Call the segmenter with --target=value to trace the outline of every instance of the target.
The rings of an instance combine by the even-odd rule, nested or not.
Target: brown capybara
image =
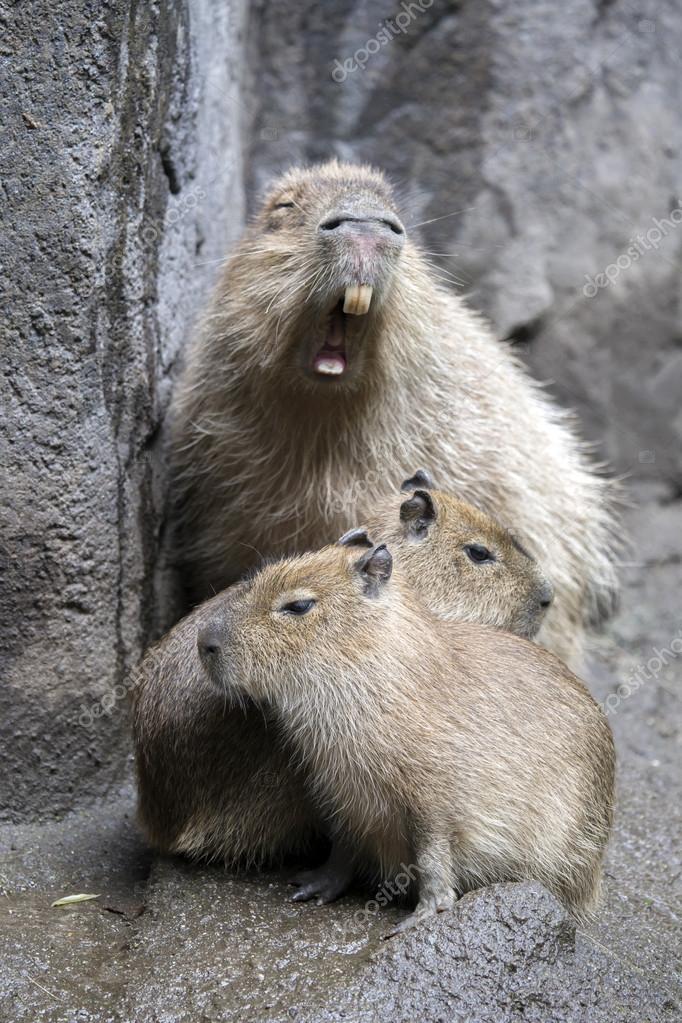
[[[615,591],[615,528],[607,482],[597,475],[569,419],[526,374],[507,344],[496,340],[484,322],[443,285],[409,234],[387,180],[377,170],[334,162],[290,172],[274,184],[225,267],[203,325],[189,351],[172,405],[171,454],[177,546],[192,600],[204,599],[240,577],[261,558],[316,549],[368,517],[378,502],[390,496],[393,481],[406,477],[415,465],[428,465],[441,486],[488,512],[521,537],[553,582],[556,595],[538,641],[578,666],[585,624],[608,611]]]
[[[243,697],[269,709],[305,776],[313,799],[335,837],[352,855],[354,864],[388,879],[412,863],[417,875],[417,909],[399,929],[450,907],[459,893],[494,881],[539,880],[579,919],[589,914],[597,904],[603,855],[612,823],[614,748],[608,722],[584,686],[556,656],[521,638],[484,626],[444,621],[427,612],[399,571],[392,579],[392,556],[384,544],[368,549],[337,545],[266,566],[247,583],[208,602],[196,632],[197,656],[217,692],[231,701]]]
[[[196,632],[213,612],[211,600],[196,609],[148,652],[138,671],[134,694],[134,724],[141,821],[153,845],[165,851],[224,861],[229,864],[274,862],[285,854],[303,852],[319,832],[319,817],[310,804],[304,783],[278,737],[278,730],[267,710],[248,702],[233,708],[210,684],[196,653]],[[488,516],[440,491],[422,491],[431,482],[420,472],[403,485],[411,496],[403,494],[399,504],[392,498],[369,524],[371,529],[387,530],[398,562],[419,591],[424,602],[438,613],[485,622],[530,636],[539,628],[552,591],[536,563],[519,551],[513,539]],[[481,548],[496,560],[478,561]],[[352,544],[353,536],[341,539]]]

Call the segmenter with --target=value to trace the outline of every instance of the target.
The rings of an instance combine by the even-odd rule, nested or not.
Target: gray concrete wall
[[[54,812],[106,791],[120,779],[128,753],[122,680],[173,604],[170,578],[160,565],[166,483],[158,443],[177,359],[227,246],[243,224],[245,190],[252,197],[268,176],[293,162],[337,155],[382,165],[402,188],[407,225],[427,224],[420,230],[434,260],[489,315],[501,335],[514,337],[532,369],[581,414],[584,429],[619,471],[664,480],[672,497],[682,484],[679,268],[682,228],[669,219],[680,195],[682,82],[678,70],[682,25],[676,0],[553,3],[549,0],[368,2],[168,0],[156,4],[34,1],[0,8],[1,125],[3,434],[2,599],[0,622],[0,814],[15,817]],[[589,284],[611,264],[612,284]]]

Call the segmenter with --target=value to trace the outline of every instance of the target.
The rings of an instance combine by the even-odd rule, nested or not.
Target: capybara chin
[[[279,556],[317,548],[370,516],[374,505],[418,465],[427,465],[442,488],[489,512],[520,537],[555,585],[555,598],[538,640],[574,664],[579,663],[585,623],[607,612],[615,592],[614,525],[606,481],[595,473],[568,419],[526,375],[507,344],[496,341],[487,326],[458,297],[443,288],[409,233],[409,215],[401,216],[384,175],[367,167],[332,162],[289,172],[272,187],[226,265],[204,323],[192,345],[172,403],[171,455],[178,557],[183,564],[190,600],[203,599],[239,578],[263,556]]]
[[[147,653],[139,670],[133,694],[133,719],[139,789],[139,818],[153,845],[164,851],[223,861],[230,865],[277,862],[287,854],[302,854],[312,847],[320,832],[320,817],[310,802],[305,783],[285,747],[271,714],[247,701],[244,706],[232,707],[208,680],[197,653],[196,634],[225,598],[221,596],[202,604]],[[434,488],[423,471],[404,482],[405,492],[376,510],[366,529],[352,531],[339,541],[344,545],[370,544],[367,528],[375,540],[390,537],[398,567],[426,605],[439,615],[484,622],[529,636],[539,628],[552,590],[538,566],[515,546],[514,540],[497,523],[470,506]]]
[[[418,904],[410,924],[451,906],[459,892],[496,881],[533,879],[542,882],[579,919],[590,913],[597,902],[603,854],[612,822],[614,748],[607,720],[580,681],[553,654],[510,634],[478,625],[447,622],[427,613],[400,576],[392,580],[392,557],[385,544],[367,549],[338,545],[264,567],[248,584],[211,602],[211,613],[197,634],[198,657],[219,692],[256,701],[273,710],[304,771],[316,802],[337,839],[352,851],[359,864],[377,868],[384,879],[392,878],[407,863],[416,864]]]

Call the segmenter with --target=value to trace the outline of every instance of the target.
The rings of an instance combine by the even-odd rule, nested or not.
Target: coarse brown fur
[[[274,862],[287,853],[303,853],[319,834],[319,815],[313,810],[303,781],[284,750],[271,715],[249,702],[233,708],[208,682],[196,653],[196,631],[211,618],[213,601],[202,604],[148,652],[136,675],[133,718],[139,787],[139,817],[153,845],[161,850],[224,861],[230,864]],[[494,624],[530,636],[538,629],[546,609],[547,583],[538,566],[518,550],[510,536],[497,523],[470,506],[442,492],[431,489],[432,513],[421,512],[424,528],[412,514],[418,491],[411,487],[398,498],[390,498],[367,524],[373,540],[390,538],[397,561],[421,594],[422,600],[438,614]],[[464,550],[474,543],[483,544],[498,556],[495,564],[472,564]]]
[[[495,881],[533,879],[544,883],[578,918],[592,912],[598,897],[602,858],[612,822],[614,751],[608,722],[581,682],[553,654],[510,634],[478,625],[447,622],[427,612],[399,571],[391,577],[392,559],[385,545],[366,550],[338,545],[263,567],[248,583],[209,601],[197,639],[200,660],[219,693],[256,700],[278,719],[331,829],[352,850],[359,864],[377,868],[383,878],[392,878],[408,862],[417,866],[419,899],[415,920],[451,906],[457,893]]]
[[[598,475],[573,431],[572,422],[525,373],[508,344],[496,341],[485,323],[440,282],[438,274],[400,224],[393,192],[382,174],[370,168],[334,163],[294,170],[275,183],[225,267],[201,331],[192,346],[174,398],[171,446],[179,547],[193,599],[202,599],[238,578],[260,558],[315,549],[364,519],[414,465],[429,465],[440,485],[493,515],[520,536],[552,580],[557,595],[538,640],[575,666],[580,663],[585,624],[609,610],[615,590],[615,528],[607,482]],[[343,317],[347,370],[341,377],[323,378],[311,369],[311,359],[325,340],[345,287],[357,282],[371,284],[375,290],[367,314]]]

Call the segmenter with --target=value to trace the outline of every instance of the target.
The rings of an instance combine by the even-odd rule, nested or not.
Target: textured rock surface
[[[171,367],[209,281],[204,262],[218,259],[240,221],[238,117],[228,115],[239,68],[239,6],[194,4],[191,29],[185,3],[132,4],[111,2],[11,5],[2,22],[2,281],[3,420],[2,463],[6,472],[2,516],[3,582],[0,620],[3,685],[0,691],[0,816],[62,810],[118,777],[127,751],[122,681],[149,639],[155,613],[154,572],[164,500],[157,441]]]

